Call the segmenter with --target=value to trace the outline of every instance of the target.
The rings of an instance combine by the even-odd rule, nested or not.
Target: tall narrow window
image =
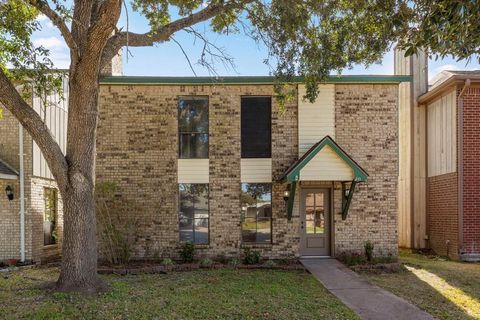
[[[200,158],[208,158],[209,140],[209,122],[208,99],[207,97],[180,97],[178,104],[178,119],[179,141],[179,158],[185,159]]]
[[[257,183],[243,183],[241,189],[241,199],[242,235],[243,242],[264,243],[271,243],[271,219],[272,215],[271,204],[271,184]]]
[[[179,184],[180,202],[179,215],[180,237],[180,241],[189,241],[196,244],[208,244],[209,240],[209,191],[208,184]]]
[[[49,245],[54,244],[58,241],[57,224],[57,203],[58,201],[57,190],[52,188],[44,188],[44,201],[45,205],[44,210],[44,223],[43,227],[44,231],[44,245]]]
[[[271,97],[242,97],[241,104],[241,158],[271,158]]]

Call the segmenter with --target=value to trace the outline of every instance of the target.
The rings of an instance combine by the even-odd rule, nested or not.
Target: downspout
[[[19,172],[20,186],[20,248],[21,262],[24,263],[25,261],[25,197],[24,174],[24,141],[23,126],[19,123],[19,156],[20,168]]]
[[[458,126],[457,130],[458,140],[458,176],[457,180],[458,186],[458,202],[459,236],[458,234],[459,242],[459,247],[460,255],[463,251],[463,212],[464,206],[463,199],[464,171],[464,162],[463,164],[464,156],[463,121],[464,119],[464,104],[463,95],[466,89],[471,85],[471,79],[466,79],[463,87],[461,91],[458,96]]]

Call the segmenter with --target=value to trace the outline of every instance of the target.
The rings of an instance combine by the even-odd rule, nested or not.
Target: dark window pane
[[[209,222],[209,208],[208,199],[209,195],[208,184],[179,184],[179,195],[180,193],[179,207],[180,241],[190,241],[197,244],[204,244],[208,243]]]
[[[244,242],[267,243],[271,242],[271,218],[272,214],[271,207],[271,184],[253,183],[243,183],[241,187],[242,219],[242,239]]]
[[[243,97],[241,101],[241,158],[271,158],[271,97]]]
[[[180,143],[179,150],[179,154],[180,158],[184,159],[195,158],[208,158],[209,144],[208,142],[209,138],[208,134],[180,133],[179,142]]]

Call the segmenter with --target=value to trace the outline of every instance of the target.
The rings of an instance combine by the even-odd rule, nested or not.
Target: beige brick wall
[[[376,253],[383,255],[397,255],[397,190],[398,168],[398,85],[376,84],[374,85],[336,85],[335,94],[336,142],[369,173],[368,182],[360,184],[353,198],[348,217],[345,221],[341,221],[341,190],[339,185],[336,189],[334,199],[338,199],[335,204],[335,247],[337,254],[342,251],[363,251],[363,245],[368,239],[374,243]]]
[[[56,183],[52,180],[34,177],[32,174],[33,170],[32,166],[33,140],[26,130],[24,130],[24,163],[25,185],[25,248],[26,260],[39,262],[45,257],[49,257],[59,254],[60,251],[50,246],[50,250],[43,249],[43,214],[44,210],[43,187],[47,186],[56,188]],[[19,180],[15,181],[7,180],[0,180],[0,260],[13,258],[20,259],[20,193]],[[3,111],[3,118],[0,122],[0,158],[19,171],[19,123],[10,112],[5,109]],[[6,185],[10,185],[14,188],[15,198],[12,202],[6,202],[6,198],[4,192]],[[62,236],[63,215],[62,212],[63,208],[60,195],[58,207],[59,209],[60,239]]]
[[[101,86],[100,105],[101,114],[98,132],[97,182],[115,182],[120,188],[116,198],[127,203],[141,203],[142,211],[134,213],[140,220],[135,247],[135,257],[173,256],[177,253],[179,241],[178,212],[177,155],[177,109],[178,95],[209,95],[210,147],[210,244],[198,248],[199,255],[237,255],[241,250],[240,207],[240,104],[242,95],[273,95],[273,86],[108,86]],[[273,98],[272,137],[273,173],[276,179],[294,161],[297,154],[297,104],[287,105],[285,114],[279,115],[277,103]],[[273,197],[273,244],[258,246],[265,254],[276,256],[291,254],[292,249],[298,244],[296,231],[298,220],[287,222],[283,197],[284,186],[275,183]]]
[[[97,182],[115,182],[119,187],[115,199],[132,208],[131,213],[140,220],[133,252],[136,258],[149,258],[159,256],[176,256],[179,245],[177,163],[177,109],[178,95],[203,95],[209,97],[210,123],[210,244],[198,247],[199,256],[238,255],[241,251],[240,205],[240,104],[242,95],[273,95],[273,86],[261,85],[156,86],[140,85],[102,85],[100,97],[100,121],[98,132]],[[336,141],[371,174],[368,183],[360,185],[352,203],[349,216],[346,221],[341,221],[341,185],[335,182],[334,202],[334,216],[335,252],[363,250],[364,241],[374,241],[376,253],[385,254],[397,254],[396,213],[397,163],[397,85],[336,85]],[[273,177],[276,181],[298,157],[297,102],[286,105],[286,112],[280,115],[276,100],[272,98],[272,163]],[[292,221],[287,221],[283,192],[286,186],[274,182],[272,200],[273,213],[272,224],[272,245],[254,245],[263,255],[276,258],[297,255],[299,242],[299,212],[296,206]]]
[[[20,187],[19,180],[0,180],[0,260],[9,259],[20,259]],[[12,167],[18,171],[20,167],[19,154],[19,124],[12,114],[1,105],[3,117],[0,121],[0,158],[5,161]],[[28,181],[32,168],[31,158],[32,158],[31,138],[24,130],[24,158],[25,182],[25,197],[28,199],[30,192]],[[13,187],[15,200],[7,201],[5,193],[5,189],[8,184]],[[28,253],[28,246],[26,243],[26,250]],[[27,253],[26,259],[30,259]],[[26,202],[27,207],[29,202]]]
[[[19,185],[18,180],[4,180],[0,179],[0,261],[8,259],[20,259],[20,225],[19,206],[20,204],[18,196]],[[11,201],[7,200],[4,189],[9,185],[13,188],[15,199]]]

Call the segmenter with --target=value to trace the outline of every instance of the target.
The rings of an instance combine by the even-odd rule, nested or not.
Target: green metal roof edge
[[[101,79],[99,84],[143,84],[162,85],[160,84],[171,85],[176,84],[181,85],[210,84],[274,84],[276,78],[271,76],[243,76],[213,77],[166,77],[144,76],[109,76]],[[342,75],[338,76],[329,76],[325,83],[389,83],[412,82],[412,76],[387,75]],[[300,83],[304,82],[304,77],[295,77],[292,82],[295,83]]]
[[[349,155],[344,152],[334,141],[330,136],[326,136],[308,155],[308,156],[299,163],[296,166],[293,170],[286,175],[286,180],[289,182],[298,181],[300,176],[300,172],[309,162],[311,160],[327,145],[331,147],[337,155],[349,165],[353,171],[355,177],[355,181],[360,182],[367,182],[368,175],[356,162],[351,159]]]

